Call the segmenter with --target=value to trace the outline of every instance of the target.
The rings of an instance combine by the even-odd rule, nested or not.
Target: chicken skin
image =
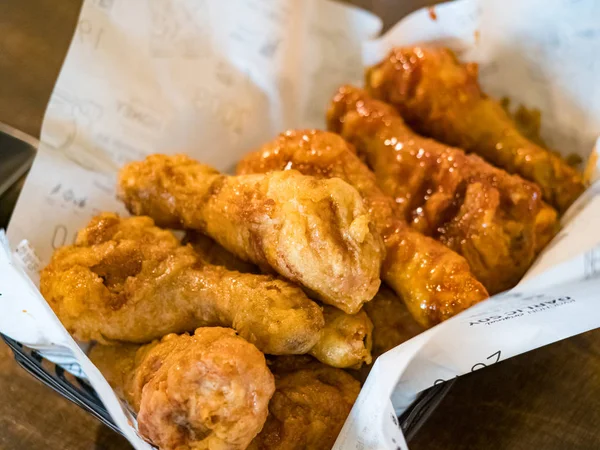
[[[303,354],[315,346],[324,324],[321,308],[306,296],[300,288],[288,282],[269,275],[242,274],[203,262],[190,246],[183,246],[172,233],[156,227],[149,217],[121,218],[114,214],[104,213],[94,218],[78,235],[76,244],[58,249],[49,264],[41,273],[41,292],[69,332],[78,339],[84,341],[146,343],[170,333],[179,333],[193,330],[200,326],[225,326],[234,328],[238,333],[265,353],[278,354]]]
[[[274,378],[268,368],[263,354],[254,346],[235,334],[234,330],[222,328],[200,328],[192,335],[167,335],[160,340],[140,347],[132,344],[120,346],[95,346],[89,356],[120,396],[125,399],[136,412],[139,432],[147,440],[161,450],[184,450],[201,449],[244,450],[262,429],[268,414],[268,404],[275,390]]]
[[[183,155],[172,156],[154,155],[143,161],[127,165],[120,172],[120,196],[130,211],[137,215],[147,214],[161,227],[196,229],[211,237],[242,260],[255,263],[263,270],[273,270],[288,279],[304,286],[314,297],[351,314],[355,313],[376,294],[380,283],[379,275],[383,251],[381,239],[370,223],[368,214],[359,195],[354,188],[340,180],[318,180],[293,171],[243,176],[226,176]]]
[[[309,353],[321,362],[333,367],[358,369],[364,364],[370,364],[372,360],[371,353],[373,325],[367,313],[363,310],[351,315],[331,306],[325,305],[323,309],[325,325],[321,332],[321,336]]]
[[[491,166],[476,155],[467,155],[460,149],[448,147],[433,140],[421,137],[408,128],[395,110],[388,105],[372,98],[363,90],[346,85],[338,91],[328,113],[328,126],[354,145],[358,153],[374,171],[378,184],[384,192],[394,198],[400,213],[412,228],[436,239],[466,258],[474,274],[492,294],[511,288],[519,281],[531,264],[536,254],[536,217],[542,206],[541,193],[536,185]]]
[[[250,273],[261,274],[260,269],[254,264],[242,260],[224,248],[215,241],[207,236],[195,231],[187,231],[184,239],[184,243],[189,243],[193,248],[202,258],[206,262],[213,265],[222,266],[229,270],[245,273]]]
[[[366,87],[371,95],[392,105],[398,110],[408,125],[419,133],[479,155],[495,165],[538,184],[545,200],[563,213],[583,191],[585,187],[582,176],[557,155],[537,145],[526,138],[499,103],[482,92],[477,81],[477,66],[473,64],[461,64],[449,49],[428,47],[394,48],[383,61],[368,70],[366,74]]]
[[[366,313],[362,310],[355,314],[350,315],[332,306],[324,305],[323,310],[325,325],[321,331],[319,339],[309,353],[323,363],[333,367],[342,368],[360,368],[364,363],[371,364],[371,346],[372,324]],[[258,271],[256,266],[242,261],[215,242],[209,238],[197,232],[187,232],[186,240],[202,258],[215,264],[233,268],[241,272],[249,272],[253,273]]]
[[[323,178],[340,178],[355,187],[361,195],[377,229],[384,238],[386,255],[382,270],[382,277],[403,299],[414,318],[424,327],[430,327],[488,297],[486,290],[473,276],[465,259],[436,241],[410,229],[403,221],[398,219],[397,207],[391,197],[385,195],[378,187],[374,175],[339,135],[317,130],[300,131],[287,131],[257,151],[246,156],[237,166],[238,174],[263,173],[284,169],[293,169],[305,174]]]
[[[252,442],[248,448],[250,450],[330,450],[334,443],[360,391],[360,383],[347,373],[342,370],[325,366],[316,362],[311,362],[302,357],[278,357],[270,367],[275,376],[276,390],[269,405],[269,415],[262,431]]]

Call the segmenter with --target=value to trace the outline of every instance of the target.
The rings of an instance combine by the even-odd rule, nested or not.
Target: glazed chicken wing
[[[521,278],[532,263],[536,253],[536,217],[542,205],[539,189],[534,184],[495,168],[475,155],[467,155],[460,149],[448,147],[433,140],[421,137],[407,127],[400,116],[388,105],[373,99],[361,89],[347,86],[338,90],[328,114],[328,126],[356,146],[359,154],[366,159],[383,191],[394,198],[400,213],[414,229],[437,239],[466,258],[475,276],[483,283],[490,293],[496,293],[513,287]]]
[[[411,313],[421,325],[428,327],[450,317],[487,297],[487,292],[471,273],[467,262],[460,256],[436,241],[410,229],[402,220],[397,219],[396,206],[392,198],[384,195],[377,185],[375,176],[356,155],[345,141],[337,135],[323,131],[312,130],[308,131],[288,131],[264,146],[260,150],[245,157],[239,164],[237,168],[239,174],[260,173],[292,168],[306,174],[322,178],[341,178],[356,188],[363,198],[377,229],[384,238],[386,249],[386,257],[382,270],[382,277],[405,301]]]
[[[306,362],[306,358],[300,357],[297,363],[294,358],[285,358],[281,362],[279,357],[270,367],[275,375],[276,390],[269,405],[269,415],[262,431],[250,444],[249,450],[330,450],[334,443],[360,391],[360,383],[343,370],[333,368],[314,362]]]
[[[383,252],[380,238],[369,223],[369,216],[357,191],[342,180],[318,180],[293,171],[243,176],[226,176],[183,155],[172,156],[154,155],[141,162],[131,163],[122,169],[120,175],[120,196],[135,215],[147,214],[161,226],[194,229],[206,234],[244,261],[251,261],[263,269],[272,269],[285,277],[306,287],[315,297],[348,313],[354,313],[376,294],[380,283],[379,274]]]
[[[338,368],[360,368],[364,363],[371,364],[371,344],[372,324],[366,313],[362,310],[355,314],[348,314],[332,306],[324,305],[323,310],[325,324],[320,333],[320,337],[309,353],[323,363]],[[242,261],[215,242],[209,238],[196,232],[188,232],[185,239],[205,261],[210,261],[215,264],[234,268],[241,272],[257,272],[257,267]]]
[[[240,335],[266,353],[279,354],[299,354],[308,352],[319,339],[324,320],[320,307],[306,296],[300,288],[286,281],[267,275],[242,274],[203,262],[190,246],[183,246],[171,232],[159,229],[149,217],[119,218],[116,214],[105,213],[96,217],[79,233],[76,244],[58,249],[49,264],[41,273],[41,292],[69,332],[81,341],[95,340],[105,344],[115,341],[145,343],[170,333],[181,333],[202,326],[225,326],[235,328]]]
[[[146,439],[161,450],[207,449],[244,450],[262,429],[268,414],[268,404],[275,390],[274,378],[268,368],[263,354],[254,346],[235,334],[234,330],[222,328],[200,328],[192,335],[168,335],[159,341],[140,347],[135,345],[113,346],[95,346],[89,356],[121,397],[125,399],[136,412],[139,432]]]
[[[419,47],[393,49],[385,60],[368,70],[366,76],[366,85],[369,92],[378,99],[386,101],[396,107],[408,124],[418,132],[444,142],[478,154],[490,162],[514,174],[518,174],[540,186],[545,200],[563,213],[583,191],[584,187],[582,176],[557,155],[535,144],[522,135],[513,121],[499,103],[483,94],[477,82],[477,66],[473,64],[462,65],[450,50],[443,48]]]

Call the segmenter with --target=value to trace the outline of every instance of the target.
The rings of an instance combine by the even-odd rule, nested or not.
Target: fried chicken
[[[299,354],[308,352],[319,339],[324,323],[321,308],[306,296],[300,288],[286,281],[267,275],[242,274],[203,262],[190,246],[183,246],[172,233],[156,227],[149,217],[119,218],[116,214],[104,213],[94,218],[78,235],[76,244],[58,249],[49,264],[41,273],[41,292],[69,332],[81,341],[95,340],[102,343],[121,342],[145,343],[168,334],[189,331],[201,326],[225,326],[234,328],[238,333],[265,353],[280,354]]]
[[[394,198],[400,213],[414,229],[437,239],[466,258],[474,274],[492,294],[511,288],[520,280],[533,261],[536,248],[536,217],[542,205],[541,195],[536,185],[494,167],[475,155],[467,155],[463,151],[420,136],[410,130],[392,107],[372,98],[363,90],[346,85],[338,91],[328,113],[328,126],[356,146],[359,155],[364,157],[374,172],[378,183],[384,192]]]
[[[121,397],[125,399],[136,412],[139,432],[148,441],[162,450],[207,449],[244,450],[262,429],[268,414],[268,404],[275,390],[274,378],[268,368],[263,354],[254,346],[235,334],[234,330],[222,328],[200,328],[192,335],[167,335],[159,341],[140,347],[135,345],[115,346],[95,346],[89,356]]]
[[[362,310],[355,314],[351,315],[331,306],[326,305],[323,310],[325,325],[321,332],[321,336],[309,353],[320,361],[330,366],[338,368],[349,368],[358,369],[364,364],[370,364],[372,360],[371,354],[373,325],[368,315]]]
[[[127,165],[120,172],[120,196],[130,211],[137,215],[147,214],[163,227],[195,229],[211,237],[242,260],[253,262],[263,269],[272,269],[286,278],[305,286],[314,297],[352,314],[375,295],[380,283],[379,274],[383,252],[381,239],[372,227],[360,196],[355,189],[340,180],[318,180],[293,171],[243,176],[226,176],[183,155],[172,156],[154,155],[143,161]]]
[[[372,344],[372,356],[374,360],[381,355],[425,331],[425,328],[418,323],[413,317],[401,298],[396,295],[392,290],[383,285],[382,286],[376,296],[369,302],[363,308],[372,320],[373,325]],[[372,365],[364,365],[358,370],[354,370],[350,372],[361,384],[365,382],[372,368]]]
[[[520,133],[517,126],[499,103],[482,92],[477,81],[477,66],[473,64],[461,64],[449,49],[426,47],[394,48],[382,62],[366,71],[366,87],[372,95],[393,105],[412,128],[420,133],[480,155],[488,161],[508,171],[539,184],[545,200],[563,213],[585,189],[581,175],[557,155],[533,143]]]
[[[378,187],[374,175],[342,138],[335,134],[316,130],[302,131],[288,131],[264,146],[258,151],[248,155],[239,163],[237,170],[239,174],[261,173],[290,168],[320,178],[340,178],[355,187],[361,195],[377,229],[384,238],[386,249],[386,257],[382,269],[382,277],[403,299],[414,318],[424,327],[429,327],[452,316],[487,297],[487,291],[471,273],[466,260],[436,241],[410,229],[403,221],[398,219],[397,207],[391,197],[385,195]]]
[[[195,231],[187,231],[185,236],[184,243],[189,243],[197,254],[199,254],[206,263],[224,267],[229,270],[244,273],[248,273],[261,274],[259,267],[249,262],[243,261],[220,245],[215,241],[207,236]]]
[[[252,442],[248,448],[250,450],[329,450],[333,445],[360,391],[360,383],[342,370],[328,367],[316,362],[308,362],[304,357],[294,358],[278,357],[270,367],[275,375],[276,390],[269,404],[269,415],[262,431]]]
[[[319,339],[309,353],[323,363],[338,368],[360,368],[363,363],[371,364],[371,346],[372,324],[366,313],[362,310],[355,314],[351,315],[326,304],[323,308],[323,313],[325,320],[325,325],[321,331]],[[209,238],[196,232],[188,232],[185,239],[205,261],[210,261],[215,264],[237,269],[241,272],[255,272],[259,269],[253,265],[242,261],[215,242]]]
[[[383,285],[380,290],[373,300],[365,305],[365,310],[373,322],[373,343],[372,350],[374,359],[426,330],[415,321],[402,301],[395,293]]]
[[[536,242],[535,255],[539,254],[554,237],[559,232],[559,224],[557,211],[546,203],[543,203],[536,217],[535,224]]]

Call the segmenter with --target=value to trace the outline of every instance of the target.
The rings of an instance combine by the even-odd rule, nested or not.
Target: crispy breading
[[[366,71],[366,87],[372,95],[393,105],[412,128],[422,134],[480,155],[488,161],[514,174],[518,174],[540,186],[545,200],[563,213],[583,191],[585,187],[581,175],[556,154],[533,143],[524,136],[499,102],[485,95],[479,87],[476,64],[461,64],[450,49],[422,46],[394,48],[383,61]]]
[[[234,330],[223,328],[198,328],[193,335],[168,335],[160,340],[141,347],[136,345],[112,346],[95,346],[89,356],[116,391],[126,400],[137,413],[138,428],[141,435],[162,450],[207,449],[244,450],[262,429],[268,414],[268,404],[275,390],[274,378],[268,368],[263,354],[254,346],[235,334]]]
[[[304,357],[295,358],[279,357],[270,366],[275,376],[276,390],[269,405],[269,415],[262,431],[252,442],[248,448],[250,450],[329,450],[333,445],[360,391],[360,383],[343,370],[332,368],[316,362],[307,361]]]
[[[191,246],[183,246],[171,232],[159,229],[149,217],[120,218],[116,214],[105,213],[96,217],[79,233],[76,244],[58,249],[49,264],[41,273],[41,292],[69,332],[82,341],[94,340],[104,343],[119,341],[145,343],[170,333],[179,333],[193,330],[200,326],[227,326],[236,329],[240,335],[266,353],[279,354],[300,354],[309,351],[319,339],[324,323],[321,308],[293,284],[269,275],[243,274],[205,263],[199,259]]]
[[[323,310],[325,325],[321,331],[319,339],[309,353],[322,362],[333,367],[342,368],[360,368],[364,363],[371,364],[371,344],[372,324],[366,313],[362,310],[355,314],[350,315],[332,306],[324,305]],[[231,268],[235,268],[241,272],[255,272],[259,269],[251,264],[245,263],[209,238],[196,232],[187,232],[186,240],[200,256],[204,260]]]
[[[384,238],[386,249],[386,257],[382,269],[382,278],[403,298],[414,317],[422,326],[429,327],[449,317],[488,297],[486,290],[470,271],[466,260],[438,242],[411,229],[400,219],[393,199],[383,193],[377,185],[375,176],[341,137],[335,134],[317,130],[293,130],[282,134],[256,152],[250,154],[240,161],[236,170],[241,174],[269,172],[286,168],[297,170],[308,175],[324,178],[341,178],[356,188],[361,195],[377,229]]]
[[[325,325],[321,332],[321,336],[309,353],[320,361],[333,367],[358,369],[364,364],[370,364],[372,360],[371,353],[373,324],[364,310],[352,315],[346,313],[336,308],[326,305],[323,310]]]
[[[320,180],[302,175],[294,171],[242,176],[226,176],[183,155],[170,156],[152,155],[145,160],[127,165],[120,172],[120,197],[135,215],[147,214],[161,226],[194,229],[206,234],[244,261],[250,261],[262,268],[273,270],[290,280],[305,286],[316,298],[352,314],[375,295],[380,283],[379,274],[383,252],[381,239],[372,227],[360,196],[355,189],[340,180]]]

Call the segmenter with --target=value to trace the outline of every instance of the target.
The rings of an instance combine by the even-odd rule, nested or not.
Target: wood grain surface
[[[411,443],[411,450],[505,449],[526,450],[600,449],[600,331],[593,331],[509,360],[459,379],[449,394]],[[0,5],[0,120],[35,136],[39,135],[42,116],[76,24],[81,0],[1,0]],[[87,414],[34,379],[16,365],[8,348],[0,344],[0,450],[42,449],[47,450],[130,449],[126,441]],[[387,27],[407,13],[431,2],[399,0],[356,0],[351,2],[371,10],[382,17]]]

